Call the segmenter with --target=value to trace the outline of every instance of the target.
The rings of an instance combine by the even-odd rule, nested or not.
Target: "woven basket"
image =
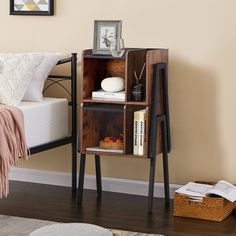
[[[233,210],[236,206],[236,202],[233,203],[223,198],[204,197],[202,202],[201,203],[188,201],[189,200],[188,196],[183,196],[176,193],[174,195],[174,216],[186,217],[199,219],[215,221],[221,221],[231,214]]]

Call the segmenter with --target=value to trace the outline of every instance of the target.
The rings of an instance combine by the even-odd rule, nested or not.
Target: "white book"
[[[92,98],[97,99],[97,98],[104,99],[109,99],[120,100],[125,101],[125,91],[115,92],[107,92],[102,89],[95,91],[92,92]]]
[[[144,156],[144,151],[145,135],[145,131],[146,109],[142,110],[140,110],[139,113],[139,127],[140,125],[139,132],[139,145],[138,150],[139,148],[138,155],[142,156],[143,154]]]
[[[211,197],[212,196],[219,196],[224,198],[232,202],[236,201],[236,186],[226,181],[222,180],[220,180],[214,185],[202,184],[191,182],[188,183],[177,190],[175,192],[179,194],[186,195],[187,195],[191,198],[196,200],[199,199],[199,202],[203,197],[207,196]]]
[[[134,122],[133,137],[133,153],[134,155],[138,155],[139,147],[138,149],[139,145],[139,134],[138,136],[140,126],[139,123],[139,117],[137,112],[134,112]]]
[[[85,149],[87,150],[85,151],[89,151],[102,152],[115,153],[119,153],[122,154],[125,152],[123,150],[109,149],[105,149],[98,147],[90,147]]]
[[[146,109],[142,109],[144,110],[141,110],[134,112],[134,138],[133,143],[134,143],[133,147],[133,151],[134,155],[138,155],[141,156],[145,154],[145,136],[146,118],[146,114],[147,110]],[[136,137],[136,133],[137,131],[137,135]]]

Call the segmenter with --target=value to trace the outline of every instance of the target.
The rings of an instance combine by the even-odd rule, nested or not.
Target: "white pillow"
[[[46,56],[45,57],[38,68],[37,69],[30,83],[24,96],[23,100],[32,101],[42,101],[43,95],[42,95],[44,84],[50,73],[52,69],[57,63],[59,59],[60,55],[60,53],[47,53],[42,55]]]
[[[0,53],[0,103],[17,106],[21,101],[37,68],[45,57],[41,54],[37,53],[27,54],[14,54]]]

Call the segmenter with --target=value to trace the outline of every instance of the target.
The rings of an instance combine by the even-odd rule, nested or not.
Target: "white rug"
[[[25,218],[8,216],[4,215],[0,215],[0,236],[29,236],[30,233],[35,230],[43,226],[54,224],[55,222],[39,220],[35,219],[29,219]],[[134,232],[123,231],[123,236],[162,236],[164,235],[156,234],[146,234]]]

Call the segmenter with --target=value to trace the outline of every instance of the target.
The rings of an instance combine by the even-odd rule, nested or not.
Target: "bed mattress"
[[[24,115],[24,121],[26,140],[29,148],[44,144],[64,138],[68,136],[68,102],[66,99],[54,98],[43,98],[43,101],[39,102],[30,102],[24,101],[18,106],[22,111]]]

